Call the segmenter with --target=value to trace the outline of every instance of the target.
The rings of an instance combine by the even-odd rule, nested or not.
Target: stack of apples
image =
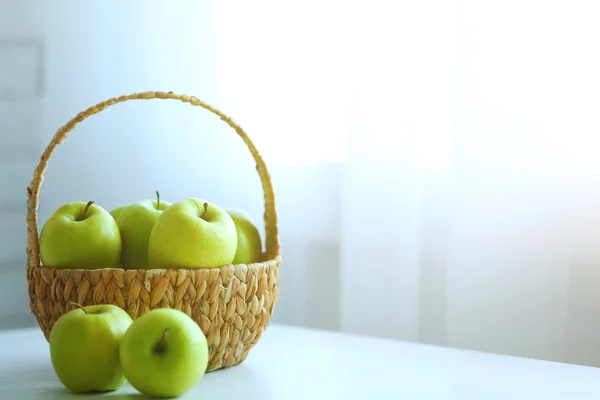
[[[211,202],[196,198],[189,198],[173,203],[161,200],[158,191],[155,199],[148,199],[117,207],[109,212],[93,202],[72,202],[59,207],[43,226],[39,239],[40,258],[45,267],[89,269],[109,268],[140,269],[215,268],[230,264],[249,264],[261,261],[262,247],[259,231],[249,214],[239,209],[225,209]]]
[[[162,201],[157,191],[155,199],[149,199],[118,207],[110,211],[92,202],[72,202],[59,207],[43,226],[39,242],[40,257],[44,267],[79,269],[121,268],[128,269],[177,269],[216,268],[230,264],[248,264],[262,261],[262,246],[259,231],[249,214],[239,209],[225,209],[213,203],[197,198],[189,198],[173,203]],[[115,305],[103,304],[83,306],[76,303],[77,307],[60,317],[53,326],[49,339],[52,364],[59,379],[68,389],[75,393],[117,390],[128,381],[141,393],[152,396],[173,397],[186,392],[200,380],[208,366],[208,347],[206,338],[200,327],[184,312],[168,308],[161,308],[148,311],[133,321],[127,312]]]

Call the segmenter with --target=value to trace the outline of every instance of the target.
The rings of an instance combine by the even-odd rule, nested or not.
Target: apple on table
[[[43,265],[47,267],[93,269],[118,267],[121,256],[121,236],[116,222],[109,212],[92,201],[86,202],[72,202],[59,207],[44,225],[40,234],[39,245],[40,257]]]
[[[131,317],[122,309],[114,305],[103,304],[83,307],[79,306],[60,317],[53,326],[49,340],[51,361],[57,376],[63,385],[73,393],[98,392],[114,391],[120,388],[127,382],[121,367],[119,355],[121,341],[133,321]]]
[[[130,384],[141,393],[149,396],[160,397],[173,397],[178,396],[186,392],[196,385],[204,375],[208,366],[209,352],[207,340],[201,328],[186,314],[179,310],[167,308],[159,308],[147,312],[136,319],[124,335],[120,348],[120,358],[123,372]]]

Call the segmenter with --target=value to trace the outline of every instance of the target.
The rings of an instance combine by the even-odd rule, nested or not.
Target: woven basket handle
[[[112,105],[130,100],[169,99],[178,100],[182,102],[201,107],[217,115],[238,133],[249,149],[256,163],[256,168],[260,177],[264,193],[265,209],[264,213],[266,256],[269,261],[278,256],[280,252],[277,223],[277,217],[271,180],[265,163],[247,134],[230,118],[218,110],[195,97],[175,94],[171,92],[141,92],[110,99],[97,104],[80,113],[57,131],[50,143],[46,148],[41,157],[38,165],[35,169],[32,181],[27,189],[28,194],[27,211],[27,232],[28,236],[27,253],[27,262],[30,267],[40,267],[38,235],[38,226],[37,213],[39,202],[39,192],[49,160],[57,145],[63,142],[69,132],[73,130],[76,125],[92,115],[102,111]]]

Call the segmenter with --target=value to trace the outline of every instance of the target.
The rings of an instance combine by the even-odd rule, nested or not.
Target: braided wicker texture
[[[28,188],[27,219],[27,276],[31,310],[48,341],[54,323],[58,318],[75,307],[72,301],[84,306],[94,304],[114,304],[126,310],[133,319],[152,309],[164,307],[179,309],[196,321],[207,337],[209,348],[209,371],[239,364],[247,357],[249,351],[258,341],[269,323],[278,295],[279,271],[281,260],[274,195],[270,177],[264,162],[251,140],[235,122],[218,110],[194,97],[175,94],[171,92],[142,92],[110,99],[84,110],[58,130],[43,153]],[[112,105],[130,100],[147,100],[152,99],[171,99],[201,107],[215,114],[236,131],[246,144],[254,159],[264,192],[265,210],[264,214],[266,250],[261,263],[229,265],[211,269],[127,270],[117,268],[107,268],[94,270],[53,268],[44,267],[40,262],[38,236],[38,211],[40,187],[50,158],[54,150],[80,122]]]

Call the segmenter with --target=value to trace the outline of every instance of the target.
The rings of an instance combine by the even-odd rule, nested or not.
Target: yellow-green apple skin
[[[147,312],[136,319],[126,333],[120,347],[120,358],[123,371],[129,383],[143,395],[155,397],[175,397],[183,394],[197,384],[204,375],[208,367],[209,351],[206,337],[198,325],[185,313],[176,309],[164,308],[159,308]]]
[[[231,264],[235,256],[237,245],[237,234],[235,225],[232,218],[223,208],[202,199],[190,198],[174,203],[163,211],[155,223],[150,235],[148,247],[148,258],[149,268],[155,269],[182,268],[213,268]]]
[[[148,243],[151,231],[157,219],[162,213],[172,203],[159,200],[143,200],[132,204],[124,209],[117,220],[117,224],[119,228],[122,242],[121,267],[125,269],[148,269]]]
[[[235,256],[232,264],[248,264],[258,262],[261,260],[262,252],[262,244],[259,231],[256,225],[250,215],[244,211],[239,209],[226,209],[226,210],[232,218],[236,226],[237,236],[237,247]]]
[[[87,205],[92,202],[72,202],[59,207],[43,226],[39,241],[40,257],[44,266],[48,267],[63,268],[95,269],[102,268],[113,268],[119,265],[121,254],[121,239],[119,229],[115,220],[105,209],[92,203],[86,211]]]
[[[120,363],[120,344],[127,330],[132,324],[132,318],[122,309],[112,304],[102,304],[73,309],[59,318],[53,326],[49,340],[51,362],[57,376],[63,385],[73,393],[102,392],[113,391],[122,387],[126,382]]]
[[[130,204],[123,204],[125,205],[121,205],[113,209],[109,212],[113,217],[116,220],[114,221],[118,220],[118,219],[120,215]]]

